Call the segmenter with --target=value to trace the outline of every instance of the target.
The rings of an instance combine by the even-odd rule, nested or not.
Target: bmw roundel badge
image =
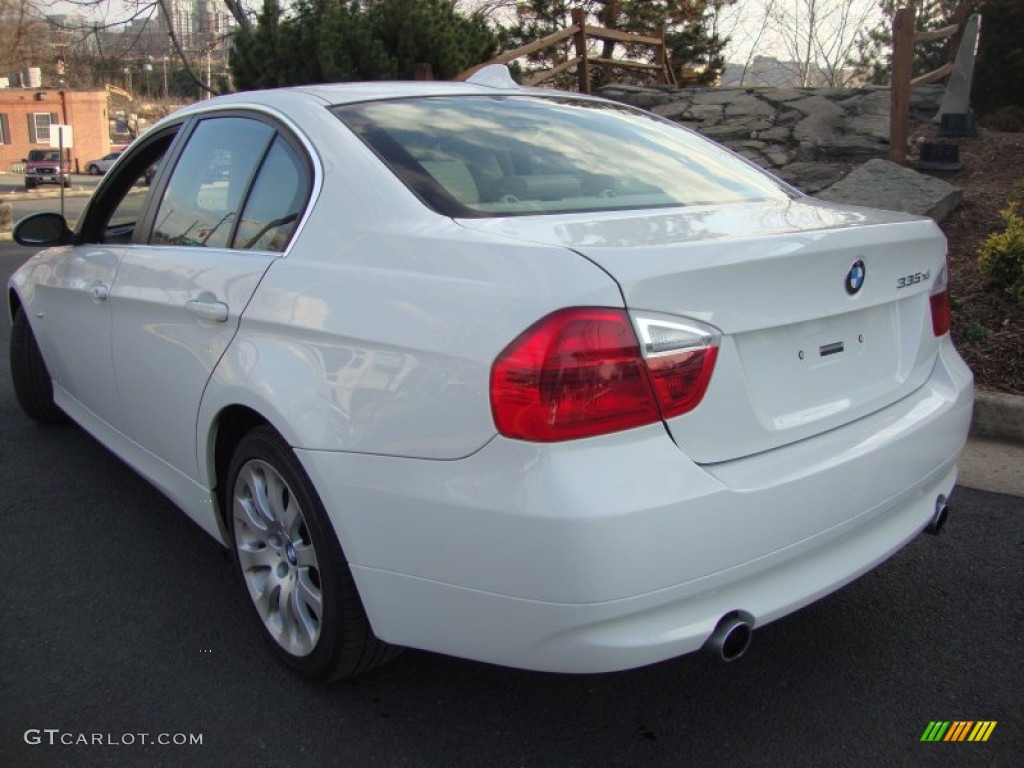
[[[856,260],[850,267],[846,274],[845,281],[845,289],[848,294],[852,296],[858,293],[864,284],[866,272],[866,268],[863,260]]]

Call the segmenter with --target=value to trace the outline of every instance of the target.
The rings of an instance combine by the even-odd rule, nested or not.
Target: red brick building
[[[74,147],[66,151],[75,172],[84,171],[85,164],[110,152],[108,109],[108,97],[106,89],[75,90],[7,88],[0,90],[0,170],[9,171],[25,158],[31,149],[49,147],[50,124],[66,124],[72,126]]]

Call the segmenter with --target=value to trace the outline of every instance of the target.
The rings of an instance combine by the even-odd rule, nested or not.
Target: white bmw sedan
[[[261,629],[284,663],[311,679],[338,678],[367,670],[407,646],[521,668],[566,672],[618,671],[706,648],[729,660],[745,652],[752,631],[828,594],[879,564],[923,531],[942,527],[972,409],[972,375],[952,346],[944,237],[932,221],[908,215],[826,204],[800,193],[710,141],[655,116],[600,99],[517,87],[490,74],[473,83],[372,83],[242,93],[202,102],[166,118],[133,144],[101,183],[73,233],[58,214],[37,214],[18,223],[16,240],[42,249],[14,274],[9,285],[12,376],[23,410],[41,423],[71,418],[144,476],[233,553],[240,581]],[[151,187],[136,184],[158,162]]]

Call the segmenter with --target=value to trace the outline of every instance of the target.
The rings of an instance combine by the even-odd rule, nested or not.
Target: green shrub
[[[963,326],[961,333],[961,338],[967,343],[973,344],[985,341],[988,337],[988,330],[983,326],[977,323],[972,322]]]
[[[1005,288],[1006,293],[1018,301],[1024,302],[1024,218],[1022,208],[1024,204],[1018,201],[1011,201],[1010,205],[999,213],[1005,224],[1005,231],[990,234],[982,244],[979,254],[979,263],[983,272]]]

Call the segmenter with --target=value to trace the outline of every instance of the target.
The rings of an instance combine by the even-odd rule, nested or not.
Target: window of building
[[[7,114],[0,114],[0,145],[9,144],[11,143],[10,132],[8,118]]]
[[[27,116],[28,120],[30,143],[45,144],[49,144],[50,138],[50,126],[59,124],[59,119],[57,113],[32,113]]]

